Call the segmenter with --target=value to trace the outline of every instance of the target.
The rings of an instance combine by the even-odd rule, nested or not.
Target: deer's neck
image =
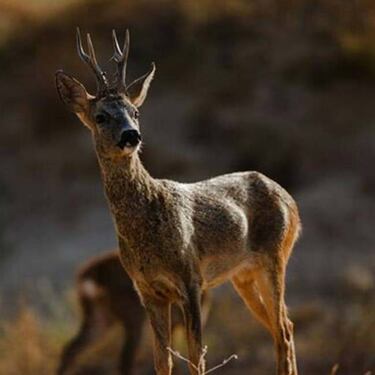
[[[142,221],[147,220],[147,214],[150,209],[151,203],[159,196],[159,185],[157,181],[151,177],[142,164],[137,153],[130,157],[116,160],[106,158],[98,156],[100,166],[106,194],[116,225],[118,234],[122,236],[131,237],[133,231],[137,232],[142,226]]]

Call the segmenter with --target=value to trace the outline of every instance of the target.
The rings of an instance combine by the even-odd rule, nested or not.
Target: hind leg
[[[292,324],[287,316],[287,311],[284,299],[285,266],[277,266],[275,262],[266,262],[263,266],[259,267],[256,271],[244,269],[234,276],[232,281],[235,288],[254,315],[267,329],[273,337],[275,344],[277,356],[277,375],[297,375],[297,370],[295,356]]]
[[[232,283],[235,289],[240,296],[243,300],[248,308],[253,314],[256,319],[272,334],[272,328],[268,314],[265,306],[260,294],[252,273],[248,273],[245,271],[237,275],[232,278]]]
[[[84,352],[86,348],[104,334],[113,323],[113,318],[107,308],[97,303],[97,302],[82,298],[81,300],[81,304],[83,308],[83,316],[79,331],[75,337],[66,344],[63,350],[59,366],[57,373],[60,375],[67,373],[73,369],[80,354]]]
[[[136,356],[138,352],[141,342],[144,320],[145,322],[145,314],[142,307],[142,310],[138,310],[138,314],[131,316],[127,316],[125,313],[121,318],[125,333],[123,340],[120,356],[119,369],[119,373],[128,375],[135,374],[135,364]]]
[[[261,295],[267,310],[271,325],[277,353],[277,366],[279,375],[297,375],[297,371],[293,332],[293,325],[288,316],[284,297],[285,293],[285,273],[286,265],[275,261],[261,268],[257,275],[257,284]]]

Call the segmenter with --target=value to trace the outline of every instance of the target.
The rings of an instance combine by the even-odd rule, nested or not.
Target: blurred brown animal
[[[296,204],[290,195],[275,182],[257,172],[232,173],[196,183],[186,184],[151,177],[138,158],[141,139],[139,124],[139,107],[143,104],[155,72],[154,64],[149,72],[130,84],[126,84],[126,67],[129,48],[129,32],[126,33],[124,48],[120,48],[115,32],[113,32],[114,60],[117,64],[115,79],[110,83],[97,62],[90,35],[87,35],[88,55],[83,49],[80,34],[77,30],[77,44],[79,56],[95,73],[98,89],[95,96],[88,94],[84,86],[74,78],[60,71],[56,72],[56,84],[61,99],[80,119],[91,132],[109,205],[115,222],[122,264],[133,281],[150,320],[154,334],[154,362],[157,375],[170,375],[172,371],[172,358],[167,348],[171,345],[170,310],[172,303],[180,306],[184,314],[189,354],[191,374],[205,374],[205,361],[200,360],[202,355],[201,292],[230,280],[253,314],[271,333],[275,342],[278,375],[297,375],[292,323],[288,318],[284,298],[286,265],[300,230],[300,221]]]
[[[81,268],[78,274],[76,283],[79,301],[82,313],[82,321],[77,335],[64,347],[58,372],[59,375],[67,374],[74,366],[78,355],[105,333],[117,321],[121,322],[126,333],[122,347],[119,367],[122,373],[132,374],[134,363],[134,358],[140,342],[142,328],[145,318],[144,310],[140,304],[132,282],[122,268],[117,252],[112,252],[100,257],[93,258]]]
[[[139,348],[143,328],[146,316],[144,309],[141,305],[133,284],[120,263],[118,251],[113,251],[101,256],[94,257],[82,266],[78,273],[76,281],[76,287],[82,314],[82,318],[79,330],[75,336],[64,346],[62,353],[58,371],[58,375],[75,373],[77,358],[82,353],[92,344],[105,335],[116,322],[120,322],[123,326],[125,333],[122,344],[118,367],[120,373],[130,375],[135,374],[135,358]],[[208,296],[204,294],[202,302],[204,309],[204,322],[208,315],[210,305]],[[180,323],[177,319],[174,324],[175,329]]]

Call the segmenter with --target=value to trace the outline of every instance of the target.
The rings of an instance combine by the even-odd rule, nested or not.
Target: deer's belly
[[[236,274],[239,270],[245,267],[249,269],[257,267],[257,262],[256,255],[250,256],[248,252],[245,250],[239,254],[232,254],[232,256],[222,255],[210,256],[203,259],[201,266],[201,271],[203,278],[203,288],[205,289],[214,287],[219,285],[226,281]]]

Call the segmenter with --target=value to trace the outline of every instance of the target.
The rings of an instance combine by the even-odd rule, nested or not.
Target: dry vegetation
[[[55,334],[49,330],[45,329],[33,310],[24,307],[17,314],[14,319],[6,322],[2,322],[1,328],[0,349],[0,373],[10,375],[19,375],[21,374],[30,375],[34,374],[47,375],[53,374],[59,353],[61,341],[56,340]]]
[[[375,326],[375,302],[373,289],[359,291],[348,287],[340,291],[347,297],[347,302],[326,306],[323,301],[310,302],[292,309],[291,314],[296,326],[296,343],[301,374],[307,375],[328,374],[335,363],[339,365],[336,375],[369,375],[375,369],[375,337],[372,333]],[[23,303],[13,318],[2,322],[0,326],[0,373],[10,375],[52,375],[57,367],[61,347],[72,334],[77,322],[68,311],[72,309],[70,301],[62,303],[60,299],[57,303],[58,308],[41,318],[40,314]],[[236,296],[226,293],[216,294],[214,301],[213,311],[205,332],[205,341],[208,345],[208,369],[212,368],[233,353],[238,354],[238,360],[230,362],[216,371],[221,374],[239,375],[249,371],[257,375],[269,374],[273,372],[272,344],[269,336],[249,315],[246,309],[238,303]],[[115,326],[105,337],[87,350],[79,359],[79,364],[72,375],[86,374],[105,375],[116,374],[115,368],[123,331],[120,326]],[[144,343],[138,359],[139,374],[147,373],[152,367],[150,341],[150,333],[147,329],[144,333]],[[186,354],[182,332],[176,332],[174,347]],[[186,365],[177,356],[173,361],[180,369]]]

